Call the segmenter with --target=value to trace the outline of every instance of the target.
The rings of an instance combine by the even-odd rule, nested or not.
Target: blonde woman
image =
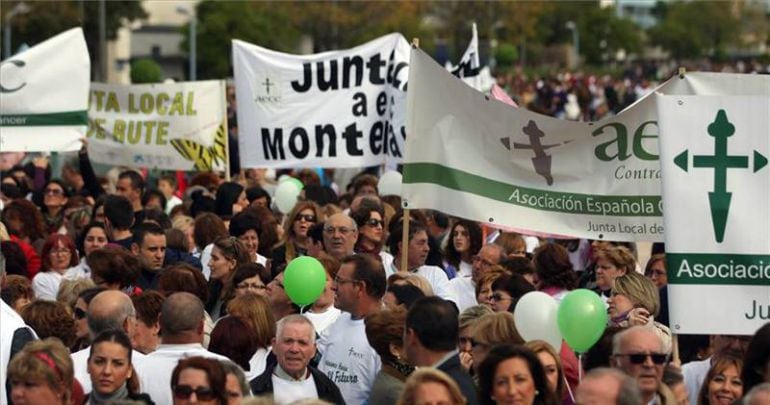
[[[467,404],[467,400],[462,394],[457,384],[446,374],[436,369],[428,368],[421,368],[413,373],[406,381],[403,392],[398,402],[398,405],[416,405],[426,403],[461,405]]]

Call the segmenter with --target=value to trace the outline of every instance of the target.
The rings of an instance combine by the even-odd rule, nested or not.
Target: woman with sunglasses
[[[112,403],[116,401],[131,401],[147,404],[154,404],[149,395],[139,392],[139,380],[132,364],[132,348],[130,339],[123,331],[115,330],[109,330],[98,335],[91,346],[87,365],[87,369],[91,379],[93,391],[87,395],[85,405],[99,405]]]
[[[384,233],[385,226],[384,221],[384,209],[381,203],[373,200],[364,198],[355,210],[351,212],[351,217],[355,221],[359,231],[359,236],[354,248],[354,251],[358,253],[367,253],[380,257],[381,251],[386,239]]]
[[[75,322],[76,332],[75,330],[76,339],[71,348],[72,353],[86,348],[90,346],[90,337],[89,328],[87,322],[87,315],[88,307],[92,299],[98,294],[106,290],[106,288],[97,286],[83,291],[77,297],[73,310],[73,315]]]
[[[180,360],[173,372],[171,382],[174,401],[174,405],[200,404],[215,405],[227,405],[226,376],[224,369],[218,360],[199,357],[191,357],[186,359]]]
[[[287,216],[283,224],[283,239],[281,245],[272,250],[272,264],[273,274],[276,274],[276,269],[280,269],[296,257],[307,255],[308,240],[308,230],[315,224],[324,220],[323,215],[318,205],[311,201],[302,201],[297,203]]]
[[[68,201],[68,193],[66,188],[61,180],[52,179],[45,186],[42,193],[42,211],[45,223],[49,233],[66,232],[67,228],[65,221],[64,208]]]

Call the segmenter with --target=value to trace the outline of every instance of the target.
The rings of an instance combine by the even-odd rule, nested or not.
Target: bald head
[[[202,328],[205,310],[202,301],[196,296],[186,292],[178,292],[169,296],[163,303],[160,316],[160,321],[161,331],[164,343],[168,343],[169,339],[190,339],[194,341],[186,343],[201,343],[197,340],[199,332],[202,340]],[[183,343],[178,341],[175,343]]]
[[[133,319],[135,312],[131,299],[125,293],[115,290],[108,290],[100,293],[95,296],[90,303],[88,309],[88,324],[90,333],[92,338],[103,332],[110,330],[121,330],[127,333],[131,336],[134,324]]]
[[[578,403],[590,405],[618,404],[623,405],[642,405],[642,398],[639,389],[635,380],[621,371],[615,369],[605,368],[597,368],[588,373],[581,382],[576,393],[576,399]]]

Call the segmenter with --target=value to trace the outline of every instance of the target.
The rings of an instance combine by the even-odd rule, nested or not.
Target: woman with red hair
[[[68,236],[60,234],[52,234],[46,240],[43,246],[41,255],[42,263],[42,271],[33,278],[32,283],[33,290],[37,299],[55,301],[63,275],[70,268],[78,264],[78,256],[76,248],[73,242]]]

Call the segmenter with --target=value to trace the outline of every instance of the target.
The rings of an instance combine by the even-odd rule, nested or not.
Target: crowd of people
[[[4,391],[0,403],[27,404],[187,403],[482,404],[606,404],[757,404],[770,402],[770,322],[750,336],[674,336],[668,327],[665,254],[657,244],[648,262],[639,263],[635,244],[580,240],[548,240],[503,231],[431,210],[402,210],[399,196],[378,194],[378,178],[367,171],[355,176],[346,188],[330,182],[332,173],[307,170],[289,172],[305,185],[296,205],[287,213],[278,212],[271,200],[276,181],[262,170],[249,170],[227,182],[216,173],[198,173],[189,178],[167,174],[152,180],[138,171],[124,170],[111,180],[97,177],[91,167],[86,144],[75,161],[64,164],[61,180],[52,177],[44,157],[2,175],[2,247],[3,259],[0,368]],[[605,301],[610,321],[601,339],[580,358],[564,343],[558,348],[544,341],[524,341],[513,315],[519,298],[532,291],[542,291],[558,301],[576,288],[592,289]],[[326,285],[314,303],[301,307],[291,301],[284,286],[284,269],[298,256],[314,256],[326,271]]]

